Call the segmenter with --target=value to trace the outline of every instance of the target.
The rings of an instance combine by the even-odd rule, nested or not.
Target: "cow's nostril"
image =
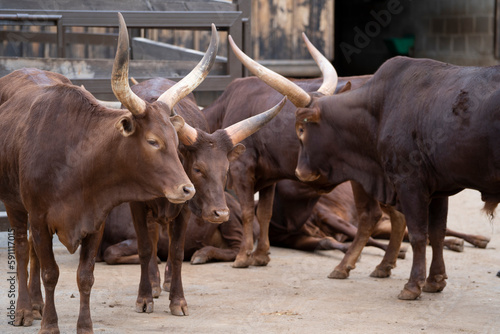
[[[195,191],[194,187],[190,185],[187,185],[182,188],[185,195],[189,195],[195,192]]]

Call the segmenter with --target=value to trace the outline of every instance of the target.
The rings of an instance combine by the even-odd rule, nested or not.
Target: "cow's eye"
[[[195,173],[201,174],[201,170],[198,168],[194,167],[193,170]]]
[[[148,144],[149,144],[155,148],[157,149],[160,148],[159,142],[157,140],[151,139],[149,139],[147,140]]]

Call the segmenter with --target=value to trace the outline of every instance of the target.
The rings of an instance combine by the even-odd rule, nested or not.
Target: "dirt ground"
[[[389,279],[375,279],[368,276],[384,255],[381,250],[370,247],[365,249],[359,262],[347,280],[333,280],[326,277],[344,255],[339,251],[321,251],[311,253],[271,247],[271,261],[267,267],[252,267],[248,269],[233,269],[229,263],[214,263],[196,266],[185,263],[183,267],[183,282],[190,315],[186,317],[172,316],[169,312],[168,294],[164,292],[155,302],[155,312],[150,314],[136,313],[134,308],[139,276],[139,267],[134,265],[109,266],[99,262],[95,269],[95,282],[91,297],[91,310],[95,333],[140,333],[144,332],[207,333],[469,333],[500,333],[500,278],[495,276],[500,269],[500,221],[498,217],[491,222],[480,210],[482,204],[478,192],[466,191],[451,198],[449,227],[462,231],[492,237],[487,249],[477,249],[467,244],[463,253],[445,251],[448,278],[448,284],[443,292],[435,294],[424,293],[417,301],[399,301],[397,296],[409,276],[412,254],[409,245],[406,260],[400,260]],[[77,254],[70,255],[62,245],[55,244],[56,259],[60,267],[60,276],[56,291],[56,305],[61,333],[75,333],[79,307],[79,294],[76,282]],[[7,308],[9,304],[7,274],[7,232],[2,232],[0,239],[0,304],[1,310],[0,333],[37,333],[40,327],[40,320],[35,321],[33,326],[17,328],[8,325]],[[432,253],[428,246],[428,263]]]

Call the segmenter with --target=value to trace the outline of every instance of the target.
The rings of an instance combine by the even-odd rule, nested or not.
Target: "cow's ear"
[[[172,124],[177,132],[183,127],[185,123],[184,119],[180,116],[179,115],[175,115],[175,116],[170,117],[170,120]]]
[[[228,159],[230,162],[233,161],[239,157],[246,149],[246,148],[243,144],[239,143],[238,144],[234,146],[228,154]]]
[[[352,85],[350,81],[349,81],[343,86],[345,87],[342,87],[338,93],[338,94],[351,90]]]
[[[124,137],[127,137],[131,135],[135,132],[135,123],[131,116],[124,116],[119,119],[115,125],[115,126]]]

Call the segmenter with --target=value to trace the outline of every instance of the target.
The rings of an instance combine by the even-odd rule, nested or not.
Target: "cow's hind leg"
[[[397,211],[392,207],[383,207],[383,210],[389,214],[391,223],[391,229],[390,240],[386,250],[383,258],[381,262],[376,268],[370,275],[372,277],[385,278],[391,276],[391,270],[396,267],[397,258],[400,257],[401,252],[400,251],[401,246],[404,236],[406,227],[406,223],[403,214]]]
[[[34,319],[41,320],[44,304],[42,295],[41,290],[40,264],[36,253],[33,244],[33,238],[30,234],[29,240],[30,252],[30,261],[29,284],[29,291],[32,304],[33,315]]]
[[[17,263],[17,278],[19,291],[14,322],[14,326],[31,326],[33,321],[32,303],[27,285],[28,277],[29,247],[27,233],[28,228],[27,224],[28,218],[26,212],[15,210],[6,205],[6,209],[10,223],[14,231],[14,244],[9,246],[9,251],[15,244],[15,256]],[[15,268],[11,268],[13,272]]]
[[[41,326],[39,334],[59,333],[57,313],[55,307],[54,294],[59,276],[59,269],[54,257],[53,248],[52,237],[43,221],[34,221],[33,217],[38,217],[34,213],[30,218],[31,229],[33,238],[33,245],[40,262],[42,279],[45,290],[45,304],[43,310]]]
[[[256,248],[252,255],[252,265],[259,266],[264,266],[268,264],[270,260],[269,253],[270,244],[269,239],[269,226],[271,218],[275,191],[275,184],[274,184],[259,191],[259,201],[257,206],[256,213],[260,228],[258,243]]]
[[[95,233],[87,235],[82,241],[80,255],[80,259],[77,274],[77,281],[80,294],[80,309],[77,324],[77,333],[81,334],[86,333],[93,333],[92,323],[90,311],[90,295],[94,280],[94,273],[95,261],[99,246],[101,242],[104,229],[104,222],[103,222],[99,231]]]
[[[446,276],[445,265],[443,255],[443,244],[446,231],[446,227],[448,208],[448,197],[443,198],[437,198],[432,200],[429,206],[429,238],[432,249],[432,253],[433,255],[428,277],[423,288],[423,292],[440,292],[445,288],[446,284],[447,274]]]

